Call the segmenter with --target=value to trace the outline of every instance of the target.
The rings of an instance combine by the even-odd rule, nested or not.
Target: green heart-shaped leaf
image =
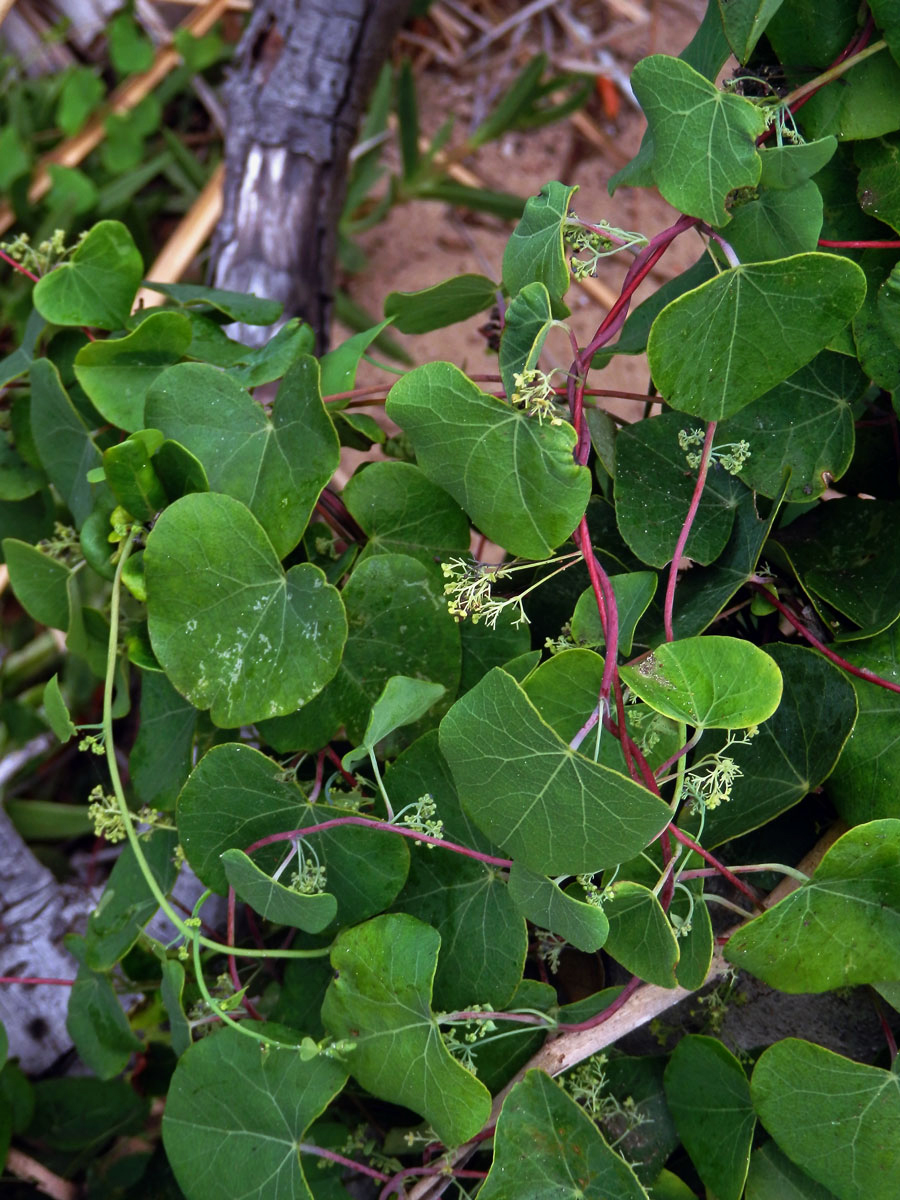
[[[173,685],[199,709],[210,709],[213,722],[227,728],[296,711],[320,692],[337,671],[348,627],[340,597],[318,568],[306,563],[294,566],[285,573],[262,526],[239,501],[215,493],[197,493],[183,497],[164,511],[149,537],[145,554],[149,630],[154,652]]]
[[[81,325],[109,330],[121,329],[126,323],[143,273],[143,263],[130,232],[118,221],[102,221],[93,227],[68,260],[43,277],[34,287],[33,298],[35,306],[48,322],[59,325]]]

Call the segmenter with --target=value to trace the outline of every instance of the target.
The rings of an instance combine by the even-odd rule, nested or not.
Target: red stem
[[[326,747],[325,752],[342,776],[352,787],[356,787],[356,780],[354,776],[343,767],[341,760],[334,749],[330,745]]]
[[[675,824],[670,824],[668,828],[672,835],[684,845],[697,853],[714,868],[738,890],[743,894],[756,906],[759,899],[755,891],[745,884],[728,868],[717,859],[708,851],[678,828]]]
[[[381,1182],[389,1182],[389,1176],[366,1165],[331,1150],[305,1143],[298,1143],[297,1148],[300,1153],[305,1153],[326,1159],[360,1172]]]
[[[817,245],[831,248],[871,249],[900,249],[900,240],[877,239],[873,240],[843,240],[819,239]]]
[[[666,642],[674,641],[673,624],[673,615],[674,597],[679,565],[682,557],[695,519],[706,481],[710,456],[717,424],[714,420],[707,427],[695,488],[685,520],[674,551],[668,579],[664,605],[664,623]]]
[[[74,986],[75,980],[58,978],[40,977],[27,977],[5,976],[0,978],[0,985],[5,984],[37,985],[58,986]]]
[[[273,834],[254,842],[245,851],[248,855],[265,846],[297,838],[303,838],[328,829],[348,825],[354,825],[374,829],[380,832],[395,833],[413,840],[455,852],[493,866],[508,869],[512,866],[512,861],[476,851],[463,846],[406,828],[373,819],[355,816],[347,816],[329,820],[304,828]]]
[[[227,906],[227,917],[226,944],[232,947],[235,943],[235,916],[236,898],[234,888],[229,886]],[[236,992],[240,991],[242,987],[236,964],[236,957],[230,954],[227,959],[229,975]],[[260,1021],[264,1019],[247,996],[245,994],[242,998],[242,1005],[249,1015],[255,1020]]]
[[[781,613],[797,631],[827,658],[845,671],[866,681],[894,692],[900,693],[900,685],[877,675],[867,669],[855,666],[834,652],[801,623],[787,607],[765,587],[756,583],[751,583],[751,587],[761,595]]]
[[[18,272],[26,277],[34,283],[39,282],[39,277],[34,274],[22,265],[16,261],[4,251],[0,248],[0,260],[4,261]]]
[[[561,1032],[575,1032],[590,1029],[605,1023],[614,1013],[620,1009],[637,988],[641,982],[637,976],[633,976],[617,998],[597,1015],[580,1023],[560,1023],[557,1028]]]

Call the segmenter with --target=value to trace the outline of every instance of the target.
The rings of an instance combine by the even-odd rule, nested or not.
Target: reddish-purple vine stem
[[[0,248],[0,259],[5,262],[34,283],[39,283],[39,277],[19,263],[4,251]]]
[[[796,630],[827,658],[842,669],[868,682],[891,691],[900,693],[900,685],[875,674],[866,668],[857,667],[833,651],[819,639],[775,596],[762,584],[751,581],[750,586],[762,596],[784,616]]]
[[[487,854],[417,831],[378,820],[356,816],[346,816],[328,820],[305,828],[272,834],[253,843],[245,851],[248,855],[265,846],[304,837],[336,827],[354,825],[372,829],[380,832],[393,833],[440,848],[455,852],[492,866],[508,869],[512,866],[512,861]]]
[[[900,249],[900,240],[877,239],[873,240],[846,240],[818,239],[817,244],[822,247],[833,248],[864,249]]]
[[[674,640],[673,623],[673,611],[675,590],[679,567],[696,515],[705,485],[717,422],[713,421],[708,425],[701,455],[697,479],[691,501],[674,552],[668,578],[664,604],[664,621],[665,637],[667,642]]]
[[[754,890],[740,880],[734,873],[707,850],[681,830],[673,823],[668,826],[669,832],[684,845],[697,853],[715,869],[721,876],[727,880],[756,906],[760,899]]]
[[[637,989],[641,982],[637,976],[632,976],[628,983],[624,986],[622,992],[605,1008],[593,1017],[579,1023],[561,1023],[557,1026],[558,1032],[576,1032],[593,1028],[602,1024],[609,1019],[624,1005],[627,1000]]]
[[[334,1151],[306,1143],[298,1143],[297,1150],[301,1153],[305,1153],[326,1159],[357,1171],[381,1182],[388,1182],[391,1177],[384,1173]]]
[[[29,977],[5,976],[0,978],[0,985],[9,984],[15,984],[32,986],[36,985],[53,986],[65,986],[70,987],[75,985],[75,980],[47,977]]]

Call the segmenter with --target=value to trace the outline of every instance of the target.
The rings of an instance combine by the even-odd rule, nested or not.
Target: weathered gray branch
[[[226,175],[223,213],[214,243],[212,279],[216,286],[254,293],[284,302],[286,317],[300,315],[315,328],[320,351],[326,348],[331,317],[336,230],[345,192],[348,157],[369,92],[408,7],[408,0],[259,0],[238,49],[235,68],[227,87]],[[241,339],[257,345],[271,336],[271,330],[250,327],[240,330]]]

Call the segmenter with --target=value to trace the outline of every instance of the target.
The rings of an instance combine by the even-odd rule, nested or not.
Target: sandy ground
[[[616,122],[606,120],[597,104],[591,110],[608,143],[602,152],[586,144],[569,121],[525,134],[510,134],[482,149],[464,164],[487,186],[528,196],[535,193],[552,178],[580,187],[572,206],[580,216],[651,236],[672,223],[677,215],[653,190],[621,189],[611,199],[607,189],[608,178],[636,152],[645,125],[641,113],[624,99]],[[417,201],[393,208],[387,219],[359,239],[369,261],[365,270],[345,281],[351,296],[373,313],[380,313],[387,294],[392,290],[415,291],[454,275],[472,271],[500,279],[502,255],[511,226],[485,215],[455,213],[441,203]],[[705,6],[692,0],[681,0],[677,6],[671,2],[655,5],[655,20],[616,42],[617,59],[632,64],[649,52],[678,53],[691,38]],[[400,338],[416,361],[449,360],[471,373],[496,372],[496,356],[488,352],[478,329],[487,318],[483,315],[431,334]],[[432,66],[420,75],[417,83],[423,131],[434,131],[445,117],[455,92],[466,109],[465,85]],[[690,233],[674,244],[637,296],[635,303],[696,260],[702,250],[699,237]],[[649,380],[644,358],[621,357],[593,378],[594,385],[645,393]],[[589,339],[608,309],[574,284],[567,298],[573,313],[570,322],[582,345]],[[602,261],[597,278],[616,295],[630,258],[619,255]],[[549,342],[544,366],[568,365],[570,357],[562,334]],[[634,402],[621,401],[610,406],[624,416],[636,416]],[[379,377],[365,367],[359,382],[375,382]]]

